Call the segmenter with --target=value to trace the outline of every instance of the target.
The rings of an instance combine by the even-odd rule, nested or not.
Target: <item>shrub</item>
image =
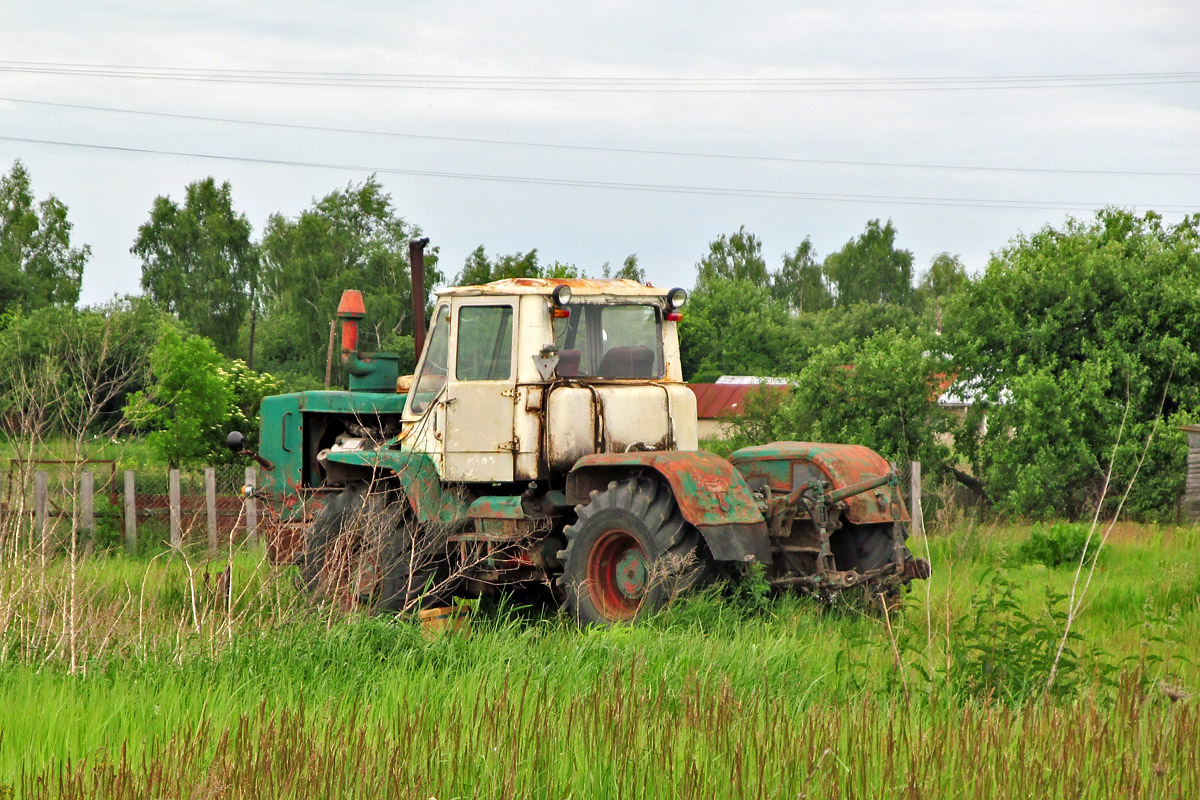
[[[1089,525],[1066,523],[1057,523],[1047,527],[1037,526],[1033,529],[1029,539],[1020,545],[1014,555],[1014,560],[1019,564],[1042,564],[1051,568],[1067,565],[1077,565],[1087,549],[1092,559],[1098,558],[1102,555],[1098,548],[1098,540],[1088,546]]]

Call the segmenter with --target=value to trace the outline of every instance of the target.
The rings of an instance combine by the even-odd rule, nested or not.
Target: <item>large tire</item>
[[[401,515],[384,552],[379,589],[379,596],[375,606],[378,610],[395,612],[413,609],[421,605],[436,605],[440,600],[434,593],[438,589],[445,589],[446,579],[444,541],[427,529],[421,527],[408,515]]]
[[[567,547],[557,554],[564,567],[558,583],[565,593],[566,605],[582,625],[610,625],[633,621],[663,607],[670,598],[705,581],[711,572],[699,532],[682,518],[669,485],[643,476],[610,483],[604,491],[593,491],[589,501],[576,507],[577,522],[565,528]]]
[[[433,568],[423,560],[417,560],[414,574],[413,539],[403,505],[388,491],[356,481],[328,501],[306,532],[304,553],[300,565],[305,588],[315,597],[334,601],[347,608],[362,607],[382,611],[397,611],[406,608],[419,591],[423,590]]]
[[[320,591],[322,578],[332,554],[332,549],[342,535],[347,519],[360,513],[365,493],[365,483],[353,483],[328,500],[305,532],[305,545],[299,563],[304,584],[309,593],[315,595]]]
[[[861,525],[848,525],[838,543],[838,547],[834,550],[835,560],[841,569],[853,569],[860,573],[876,570],[895,560],[895,544],[891,534],[892,523],[880,523]]]

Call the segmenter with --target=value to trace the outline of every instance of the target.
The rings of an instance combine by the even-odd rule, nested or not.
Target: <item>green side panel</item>
[[[360,392],[329,390],[316,390],[281,397],[298,397],[301,411],[325,413],[402,414],[407,394],[375,392]]]
[[[474,519],[502,519],[520,520],[525,518],[520,495],[509,495],[507,496],[486,496],[476,499],[470,506],[467,512],[468,516]]]
[[[260,454],[275,465],[275,470],[262,470],[263,488],[272,494],[293,496],[301,485],[303,458],[302,418],[300,402],[303,392],[264,398],[260,406],[261,428]]]
[[[443,491],[442,482],[434,464],[427,454],[400,450],[384,449],[380,450],[337,452],[328,454],[328,460],[338,463],[394,473],[399,480],[420,522],[456,526],[465,522],[467,518],[468,504],[455,493]]]
[[[402,414],[407,395],[393,393],[371,393],[325,390],[278,395],[264,398],[260,406],[261,428],[260,454],[277,466],[273,471],[263,471],[263,488],[269,492],[286,498],[295,496],[303,482],[302,472],[304,460],[304,415],[312,413],[363,415]]]

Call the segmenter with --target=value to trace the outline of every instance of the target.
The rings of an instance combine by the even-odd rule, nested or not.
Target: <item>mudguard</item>
[[[605,489],[609,482],[637,472],[654,472],[669,484],[684,519],[699,530],[714,559],[724,561],[771,563],[767,525],[750,489],[740,473],[726,460],[705,451],[640,451],[636,452],[587,455],[579,459],[567,476],[566,500],[576,505],[588,502],[592,491]]]
[[[892,468],[888,461],[871,449],[860,445],[832,444],[784,441],[740,449],[731,454],[729,461],[742,474],[749,485],[757,488],[767,484],[775,493],[786,493],[808,481],[819,480],[826,482],[829,490],[833,491],[889,474]],[[885,484],[873,490],[856,494],[844,500],[847,520],[856,524],[866,524],[911,521],[901,493],[897,488]]]
[[[468,503],[456,493],[444,491],[440,477],[431,458],[425,453],[390,449],[333,451],[326,454],[326,461],[356,470],[368,471],[377,477],[380,473],[394,475],[403,490],[418,521],[424,524],[434,524],[453,528],[463,524],[467,518]]]

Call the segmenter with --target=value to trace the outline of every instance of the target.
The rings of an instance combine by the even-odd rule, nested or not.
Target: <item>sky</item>
[[[893,220],[899,246],[912,251],[919,274],[939,252],[957,253],[974,273],[1013,238],[1108,205],[1162,211],[1169,221],[1200,208],[1200,3],[1148,2],[786,2],[430,2],[91,2],[0,4],[0,171],[24,161],[39,199],[53,193],[68,205],[75,243],[91,245],[80,301],[86,305],[139,291],[140,262],[128,251],[158,194],[181,200],[186,184],[210,175],[231,184],[235,205],[259,234],[271,213],[295,216],[325,194],[377,174],[400,215],[430,237],[449,276],[480,243],[492,254],[538,249],[542,261],[573,263],[594,276],[634,252],[655,285],[693,285],[696,263],[716,236],[745,227],[760,238],[770,268],[808,236],[822,257],[862,231],[869,219]]]

